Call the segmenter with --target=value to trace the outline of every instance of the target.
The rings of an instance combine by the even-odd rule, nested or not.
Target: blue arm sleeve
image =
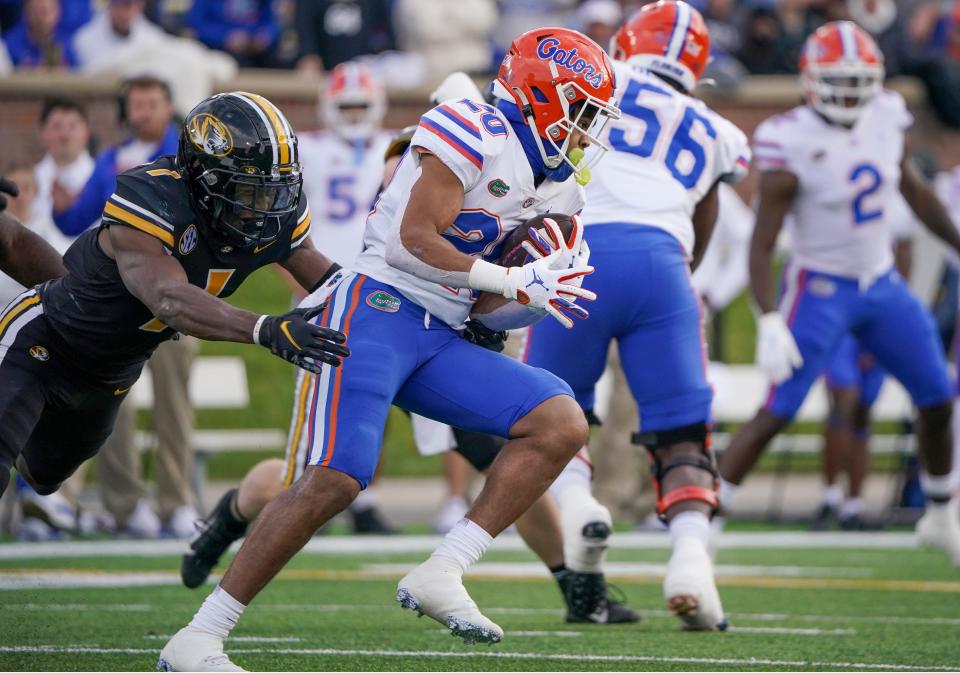
[[[116,177],[112,168],[112,161],[108,161],[106,157],[101,157],[98,161],[91,176],[73,204],[66,210],[59,213],[54,213],[53,218],[56,225],[66,236],[77,236],[90,227],[101,217],[105,203],[115,189]]]

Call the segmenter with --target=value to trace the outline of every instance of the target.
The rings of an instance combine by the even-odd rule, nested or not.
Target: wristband
[[[473,289],[490,292],[500,295],[504,295],[505,280],[508,272],[507,268],[479,259],[475,261],[470,270],[468,278],[468,284]]]
[[[265,314],[261,315],[255,324],[252,334],[254,344],[260,344],[259,337],[262,326],[265,321],[269,316]]]
[[[311,294],[324,285],[336,272],[341,270],[343,267],[334,261],[329,268],[308,292],[308,294]]]

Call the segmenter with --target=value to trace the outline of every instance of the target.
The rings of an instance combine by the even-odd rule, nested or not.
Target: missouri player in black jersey
[[[254,94],[236,92],[209,97],[190,112],[183,125],[177,157],[168,156],[118,175],[116,189],[105,205],[101,227],[82,234],[63,257],[67,274],[22,293],[0,315],[0,493],[12,463],[39,494],[50,494],[85,460],[95,454],[111,432],[117,409],[157,345],[182,333],[205,339],[259,344],[296,365],[317,373],[322,363],[336,366],[348,354],[342,334],[309,323],[323,308],[295,310],[280,316],[259,316],[223,302],[255,270],[272,262],[283,266],[309,292],[321,286],[338,269],[309,242],[310,212],[302,191],[296,137],[282,113],[269,100]]]

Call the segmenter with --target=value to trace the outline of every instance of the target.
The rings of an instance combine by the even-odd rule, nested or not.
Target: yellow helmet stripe
[[[292,158],[293,142],[292,133],[282,113],[269,101],[265,98],[257,94],[246,93],[247,96],[262,108],[270,120],[277,138],[279,149],[279,163],[282,165],[289,164]]]

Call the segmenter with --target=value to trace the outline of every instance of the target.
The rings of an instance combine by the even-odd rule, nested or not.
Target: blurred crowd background
[[[465,70],[484,86],[513,38],[525,30],[544,25],[574,26],[605,46],[624,18],[647,2],[621,0],[0,0],[0,173],[17,181],[22,195],[10,205],[16,215],[63,252],[83,230],[95,225],[118,172],[175,151],[179,120],[197,101],[216,91],[243,89],[265,94],[283,109],[299,134],[321,125],[325,74],[342,63],[366,62],[387,88],[386,129],[399,129],[417,120],[434,85],[451,72]],[[707,18],[711,35],[710,102],[750,135],[758,121],[801,102],[796,80],[798,54],[805,37],[826,21],[850,17],[874,35],[886,55],[887,73],[917,116],[914,150],[926,157],[925,170],[960,220],[960,154],[960,80],[960,0],[690,0]],[[128,405],[96,468],[105,522],[79,521],[77,505],[85,485],[83,472],[64,487],[62,503],[33,502],[34,511],[60,506],[59,531],[102,528],[141,537],[188,536],[202,504],[204,474],[194,461],[200,431],[222,428],[246,433],[252,446],[255,430],[267,428],[281,439],[259,443],[260,453],[231,458],[238,447],[227,440],[211,450],[210,477],[233,484],[257,458],[277,454],[285,439],[292,401],[290,369],[259,349],[202,343],[199,354],[242,358],[250,391],[249,408],[222,411],[192,408],[186,394],[197,343],[185,339],[163,345],[151,365],[153,397],[149,407],[155,438],[144,443],[133,404]],[[597,496],[620,517],[642,522],[653,502],[642,450],[629,443],[629,429],[636,428],[636,412],[621,381],[614,381],[609,420],[595,439]],[[427,496],[434,511],[455,505],[450,521],[466,507],[468,483],[466,464],[417,456],[407,418],[396,412],[386,438],[384,475],[418,478],[447,470],[447,484],[432,492],[419,482],[396,486],[385,507],[388,519],[403,520],[402,504]],[[718,286],[703,288],[704,301],[713,310],[711,356],[726,363],[753,363],[753,318],[740,286],[721,301]],[[948,341],[955,321],[957,275],[921,252],[916,265]],[[285,282],[269,270],[237,295],[237,300],[260,313],[284,311],[292,299]],[[922,499],[907,441],[899,457],[880,464],[891,475],[882,487],[895,493],[880,497],[894,506]],[[353,530],[381,533],[387,528],[372,488],[354,513]],[[734,203],[743,225],[727,245],[745,283],[745,245],[753,225],[750,208]],[[817,477],[812,475],[799,505],[804,514],[817,511]],[[0,275],[0,306],[20,291]],[[19,530],[21,537],[43,539],[55,534],[45,527]],[[909,436],[909,422],[883,425],[884,433]],[[770,500],[778,515],[784,489],[774,480]],[[817,470],[817,463],[803,458],[783,469]],[[749,204],[751,180],[738,190]],[[9,521],[0,506],[0,533]],[[145,470],[141,449],[152,447]],[[32,495],[20,490],[28,513]],[[316,214],[324,200],[310,196]],[[155,497],[144,479],[156,478]]]
[[[56,69],[88,74],[106,71],[131,61],[183,56],[177,53],[190,48],[183,40],[229,56],[239,66],[321,72],[361,56],[374,62],[393,88],[425,86],[453,70],[481,73],[492,72],[513,37],[532,27],[555,24],[578,28],[605,46],[624,15],[647,3],[639,0],[302,0],[0,0],[0,26],[4,48],[0,56],[0,75],[12,69]],[[798,52],[806,36],[826,21],[850,17],[874,35],[886,55],[888,75],[914,75],[925,82],[935,105],[949,123],[960,124],[955,97],[960,95],[960,3],[950,0],[690,0],[706,17],[712,38],[712,62],[709,74],[722,88],[733,88],[748,74],[795,74]]]

